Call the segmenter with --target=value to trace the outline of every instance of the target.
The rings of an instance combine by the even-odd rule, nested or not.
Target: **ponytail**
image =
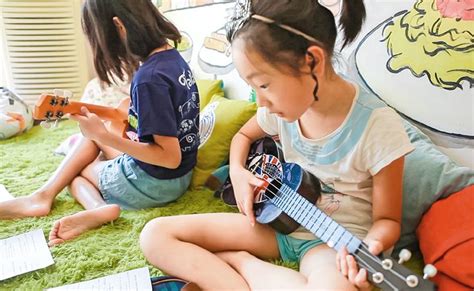
[[[340,26],[343,30],[345,35],[344,40],[342,47],[343,48],[354,40],[360,31],[366,16],[366,12],[363,0],[340,0],[344,2],[343,3],[342,11],[340,19]]]

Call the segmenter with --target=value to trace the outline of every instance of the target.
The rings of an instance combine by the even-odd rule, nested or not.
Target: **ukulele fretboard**
[[[318,208],[288,186],[284,184],[279,188],[277,195],[271,199],[274,204],[302,226],[310,231],[324,242],[337,251],[345,245],[349,253],[355,253],[361,244],[361,240],[352,234],[340,225]]]

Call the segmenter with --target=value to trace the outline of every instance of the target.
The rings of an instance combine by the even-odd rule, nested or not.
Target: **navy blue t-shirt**
[[[129,126],[127,134],[133,140],[152,143],[154,135],[177,137],[181,148],[182,158],[180,166],[176,169],[171,169],[150,164],[134,159],[138,166],[150,175],[160,179],[171,179],[183,176],[195,166],[197,158],[197,151],[199,144],[199,96],[193,75],[188,65],[176,49],[170,49],[153,54],[142,64],[136,73],[131,84],[131,103],[129,111]]]

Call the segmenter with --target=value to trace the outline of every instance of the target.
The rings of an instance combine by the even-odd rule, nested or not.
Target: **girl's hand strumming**
[[[230,176],[234,190],[235,199],[236,199],[237,206],[240,212],[248,217],[252,227],[255,223],[255,216],[253,211],[253,207],[255,192],[255,187],[263,187],[263,181],[254,176],[251,172],[246,169],[242,167],[238,169],[230,172]]]
[[[359,268],[355,259],[352,255],[349,254],[346,248],[341,248],[337,254],[336,260],[338,270],[345,276],[347,277],[350,282],[361,290],[372,290],[372,286],[367,279],[367,271],[364,269],[359,269]],[[368,248],[371,254],[375,255],[379,255],[383,250],[383,246],[381,242],[377,240],[367,240],[363,241],[368,245]]]
[[[99,141],[108,134],[108,132],[103,122],[97,115],[90,112],[85,106],[81,108],[82,115],[70,115],[71,119],[77,121],[79,124],[82,134],[86,137],[90,139],[95,141]]]

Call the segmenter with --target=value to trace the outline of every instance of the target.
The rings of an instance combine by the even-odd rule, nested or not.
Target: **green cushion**
[[[256,112],[256,104],[243,100],[236,100],[224,98],[222,95],[217,94],[212,97],[209,103],[201,112],[200,119],[200,132],[201,144],[198,151],[197,164],[194,170],[191,186],[196,187],[203,186],[210,174],[215,170],[228,161],[229,150],[231,141],[233,137],[238,131]]]
[[[406,120],[405,127],[411,142],[415,146],[415,150],[406,156],[405,163],[403,185],[403,202],[402,231],[400,240],[396,243],[396,250],[403,248],[409,248],[413,249],[417,245],[417,241],[415,231],[423,215],[436,200],[444,198],[470,185],[474,184],[474,170],[467,167],[459,166],[447,156],[436,148],[429,138],[417,128]]]

